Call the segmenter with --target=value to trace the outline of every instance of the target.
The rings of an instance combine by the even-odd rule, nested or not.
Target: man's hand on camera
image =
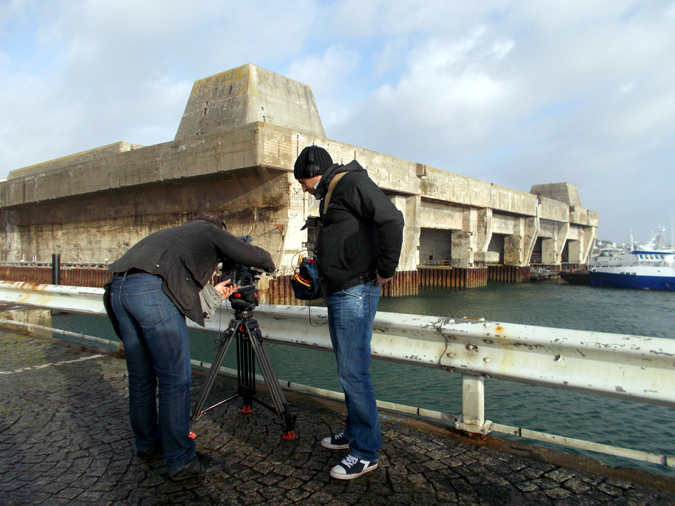
[[[230,284],[230,280],[228,279],[221,282],[213,287],[221,294],[221,301],[227,298],[236,291],[239,287],[238,285]]]

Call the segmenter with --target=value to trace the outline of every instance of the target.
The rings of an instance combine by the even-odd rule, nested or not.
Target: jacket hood
[[[346,165],[334,164],[327,169],[322,178],[317,185],[315,197],[317,200],[321,200],[325,197],[331,182],[336,175],[343,172],[352,171],[366,171],[355,159]]]

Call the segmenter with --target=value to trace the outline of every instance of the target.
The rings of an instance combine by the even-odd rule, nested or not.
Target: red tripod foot
[[[295,439],[295,434],[293,430],[289,431],[289,432],[282,434],[282,439],[286,440],[290,440]]]
[[[251,405],[243,405],[241,412],[243,414],[252,414],[252,409]]]
[[[188,437],[191,439],[195,439],[197,436],[195,432],[191,431],[188,433]]]

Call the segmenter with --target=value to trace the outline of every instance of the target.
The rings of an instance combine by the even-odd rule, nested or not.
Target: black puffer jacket
[[[355,160],[346,165],[332,165],[325,173],[317,186],[316,198],[321,200],[322,227],[317,240],[317,257],[323,292],[325,296],[350,287],[376,280],[376,273],[385,278],[393,277],[400,258],[404,220],[402,214],[382,191],[370,178],[366,170]],[[333,178],[341,172],[348,172],[335,185],[325,215],[323,201]]]
[[[274,271],[275,267],[270,255],[267,251],[247,243],[214,225],[204,220],[193,220],[178,226],[161,230],[149,235],[137,243],[120,258],[109,266],[110,272],[125,272],[133,268],[138,269],[163,278],[163,290],[181,312],[196,323],[203,326],[204,322],[199,293],[214,273],[219,260],[230,258],[238,263],[263,269],[268,272]]]

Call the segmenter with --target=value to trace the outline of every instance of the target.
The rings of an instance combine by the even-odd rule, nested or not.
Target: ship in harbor
[[[597,257],[588,269],[591,286],[600,287],[629,288],[655,290],[675,290],[675,250],[672,246],[667,248],[662,245],[665,229],[662,228],[646,246],[634,246],[629,250],[616,254]]]

